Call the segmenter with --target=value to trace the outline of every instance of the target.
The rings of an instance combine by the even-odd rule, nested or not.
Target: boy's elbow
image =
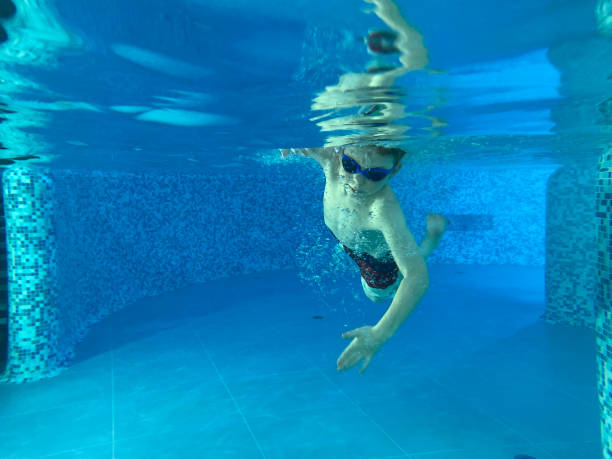
[[[426,293],[429,287],[429,279],[428,272],[426,268],[424,268],[421,275],[419,282],[420,285],[424,294]]]
[[[406,279],[410,279],[414,285],[417,289],[421,290],[423,295],[426,293],[429,287],[429,277],[427,267],[422,258],[420,263],[415,263],[406,273],[402,272],[402,273]]]
[[[423,296],[429,288],[429,278],[427,266],[423,258],[420,258],[418,263],[417,272],[417,277],[419,286],[422,290]]]

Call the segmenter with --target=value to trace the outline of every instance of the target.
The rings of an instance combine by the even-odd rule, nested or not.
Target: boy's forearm
[[[399,287],[389,308],[374,327],[374,331],[378,333],[381,338],[386,341],[393,335],[404,321],[411,313],[424,296],[428,287],[427,276],[421,279],[409,278],[411,279],[404,278],[401,282]]]
[[[280,151],[283,158],[285,158],[292,154],[299,155],[315,159],[317,161],[320,163],[328,159],[331,155],[333,150],[327,146],[323,148],[299,148],[281,149]]]
[[[421,244],[419,247],[421,255],[425,259],[429,258],[428,257],[434,250],[439,244],[439,240],[435,241],[432,241],[428,239],[425,239]]]

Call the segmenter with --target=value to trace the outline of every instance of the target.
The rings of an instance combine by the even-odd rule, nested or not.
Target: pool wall
[[[7,204],[7,221],[27,221],[26,234],[17,226],[7,225],[7,231],[13,231],[13,255],[30,254],[9,267],[16,274],[22,267],[29,277],[23,281],[13,276],[9,325],[12,343],[28,343],[31,335],[38,343],[25,351],[14,346],[9,349],[10,370],[3,376],[12,382],[34,380],[57,371],[74,357],[74,348],[95,322],[143,297],[153,296],[188,285],[260,271],[300,269],[296,254],[300,247],[315,245],[319,236],[328,234],[322,222],[322,195],[324,183],[321,172],[305,162],[252,168],[250,173],[205,175],[12,169],[3,175],[5,200],[16,199],[26,211],[22,216]],[[438,211],[450,218],[449,230],[428,263],[505,264],[544,266],[545,203],[546,182],[554,167],[487,168],[457,167],[418,169],[405,168],[394,184],[417,242],[424,236],[425,214]],[[39,271],[30,269],[28,263],[35,263]],[[45,353],[38,353],[35,346],[44,347]]]
[[[60,360],[58,341],[62,333],[60,318],[58,314],[60,303],[57,296],[56,259],[56,245],[54,220],[54,184],[49,175],[37,169],[12,168],[3,172],[3,190],[6,237],[8,291],[8,333],[6,367],[1,379],[17,382],[53,375],[59,370]]]
[[[594,327],[597,279],[596,184],[598,167],[574,166],[562,166],[553,173],[548,180],[546,200],[546,280],[545,284],[546,298],[546,307],[545,320],[550,323]]]
[[[596,327],[595,325],[598,353],[597,357],[598,377],[598,392],[601,408],[601,430],[604,459],[612,459],[612,312],[612,148],[610,151],[601,157],[597,180],[597,264],[597,292]]]
[[[6,368],[8,353],[8,288],[7,265],[8,259],[6,245],[6,221],[4,211],[4,193],[0,193],[0,375],[4,373]]]

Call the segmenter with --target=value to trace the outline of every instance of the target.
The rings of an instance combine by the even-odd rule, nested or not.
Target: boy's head
[[[406,151],[400,148],[392,147],[388,147],[376,145],[372,145],[374,146],[368,147],[375,150],[380,156],[389,157],[393,158],[395,164],[399,164],[402,159],[406,153]]]
[[[400,148],[394,147],[387,147],[379,145],[364,145],[362,146],[347,146],[342,149],[345,153],[358,155],[365,154],[370,156],[374,160],[380,159],[385,160],[389,158],[393,160],[393,167],[401,163],[401,159],[406,155],[406,151]]]
[[[400,170],[402,165],[401,160],[406,153],[405,151],[399,148],[394,148],[377,145],[366,145],[364,146],[347,146],[340,150],[341,154],[339,155],[341,176],[344,180],[346,188],[353,193],[360,195],[370,195],[382,189],[391,178]]]

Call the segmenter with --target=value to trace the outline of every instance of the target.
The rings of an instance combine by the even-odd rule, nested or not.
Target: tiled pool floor
[[[153,298],[144,299],[96,325],[78,349],[74,365],[55,378],[22,385],[0,385],[0,458],[48,458],[315,458],[512,459],[521,454],[540,459],[600,459],[599,410],[597,401],[594,333],[585,329],[544,324],[539,318],[544,308],[542,268],[451,266],[431,266],[430,289],[425,299],[374,359],[363,376],[355,368],[339,374],[336,370],[336,359],[348,343],[340,337],[346,322],[350,328],[375,322],[387,305],[359,303],[366,311],[357,315],[347,306],[333,310],[298,280],[295,272],[266,273],[194,286]]]

